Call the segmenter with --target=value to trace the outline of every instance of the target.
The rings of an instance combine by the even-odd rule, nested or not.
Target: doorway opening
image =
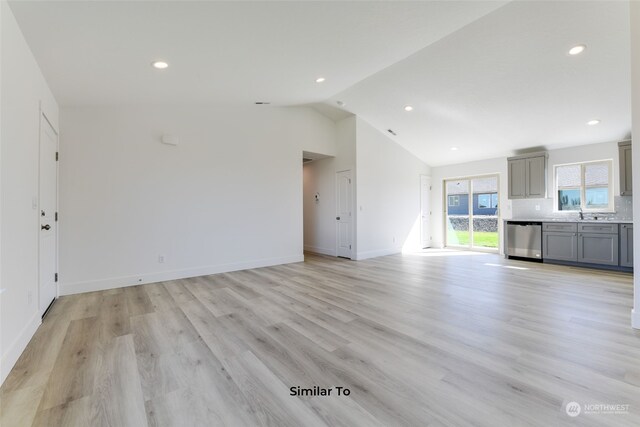
[[[339,214],[338,202],[340,198],[335,195],[340,181],[339,176],[336,172],[335,158],[323,154],[303,151],[303,206],[304,252],[333,256],[341,256],[351,258],[350,254],[345,254],[344,248],[340,247],[339,242],[341,236],[337,229],[345,216]],[[348,242],[347,248],[352,243]]]
[[[481,176],[450,179],[444,180],[445,232],[446,247],[451,247],[498,251],[500,238],[499,216],[500,212],[499,205],[500,196],[499,191],[499,174]]]

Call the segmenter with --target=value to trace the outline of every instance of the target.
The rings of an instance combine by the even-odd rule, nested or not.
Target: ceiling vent
[[[394,136],[398,135],[391,129],[388,129],[387,131]]]
[[[271,104],[270,102],[260,101],[254,103],[257,105],[267,105]]]

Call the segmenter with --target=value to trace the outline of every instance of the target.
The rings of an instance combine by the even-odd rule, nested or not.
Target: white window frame
[[[583,212],[604,213],[611,213],[615,212],[614,199],[613,160],[610,159],[561,164],[554,165],[553,173],[554,191],[554,212],[559,213],[575,213],[575,210],[559,210],[558,189],[557,169],[561,167],[572,166],[580,166],[581,174],[580,172],[581,180],[579,189],[580,191],[580,205],[583,211]],[[607,208],[587,208],[586,203],[585,166],[593,164],[607,164],[608,168],[608,204]]]

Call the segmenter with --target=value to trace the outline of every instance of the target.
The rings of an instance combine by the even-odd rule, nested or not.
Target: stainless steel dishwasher
[[[510,257],[529,258],[531,259],[542,260],[542,222],[507,222],[507,255]]]

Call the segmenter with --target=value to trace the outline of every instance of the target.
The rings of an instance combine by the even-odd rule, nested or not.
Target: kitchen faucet
[[[579,211],[579,214],[580,220],[584,220],[584,216],[582,208],[582,206]]]

